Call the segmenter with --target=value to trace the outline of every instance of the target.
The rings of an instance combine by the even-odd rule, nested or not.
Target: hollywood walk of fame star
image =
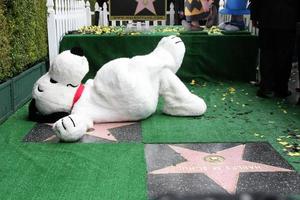
[[[125,126],[130,125],[135,123],[133,122],[130,122],[126,123],[111,123],[95,124],[92,131],[87,132],[87,136],[88,135],[94,136],[99,138],[108,140],[113,141],[117,141],[117,140],[109,131],[109,129],[111,129]],[[52,135],[44,140],[43,140],[44,142],[52,140],[56,138],[56,135]],[[53,125],[51,124],[47,124],[51,126]]]
[[[287,169],[259,163],[247,161],[242,159],[244,153],[245,145],[240,145],[220,151],[213,153],[209,153],[192,150],[172,145],[168,146],[187,160],[174,166],[170,166],[150,172],[150,174],[156,174],[189,173],[203,173],[210,178],[216,183],[223,188],[229,193],[235,193],[236,191],[239,175],[240,172],[289,172],[293,170]]]
[[[109,129],[117,128],[120,127],[130,125],[135,123],[130,122],[132,123],[111,123],[95,124],[94,127],[94,131],[86,133],[89,135],[97,137],[108,140],[113,141],[117,141],[117,140],[109,131]]]
[[[135,15],[142,11],[142,10],[146,8],[147,9],[152,12],[152,13],[156,15],[156,13],[153,3],[156,0],[135,0],[139,3],[138,4],[136,8]]]

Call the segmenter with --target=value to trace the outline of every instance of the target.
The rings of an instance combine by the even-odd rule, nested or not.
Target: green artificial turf
[[[66,143],[54,144],[21,143],[22,139],[32,127],[34,123],[26,121],[27,109],[26,105],[0,127],[0,199],[26,199],[30,200],[37,199],[104,199],[135,199],[139,200],[146,199],[146,169],[144,157],[144,144],[70,144]]]
[[[172,117],[162,113],[162,99],[160,102],[159,108],[156,113],[149,118],[143,121],[142,125],[143,141],[146,143],[171,143],[212,142],[248,142],[267,141],[280,153],[299,171],[300,169],[300,158],[288,156],[286,152],[283,152],[284,146],[278,142],[286,141],[290,144],[297,142],[299,145],[299,139],[287,138],[290,134],[300,135],[300,111],[299,106],[287,104],[280,99],[263,99],[256,97],[255,93],[257,88],[249,84],[244,83],[198,82],[194,85],[189,85],[190,90],[194,93],[204,98],[208,106],[207,111],[203,117]]]
[[[146,170],[144,154],[144,144],[133,143],[127,144],[76,144],[61,143],[57,144],[23,143],[22,140],[35,123],[27,121],[27,112],[28,106],[26,105],[0,126],[0,199],[120,199],[141,200],[147,198],[146,185]],[[143,143],[150,143],[231,142],[241,142],[268,141],[296,170],[300,172],[300,157],[291,157],[282,149],[286,147],[278,142],[299,143],[299,139],[288,136],[292,133],[300,136],[300,111],[299,106],[290,105],[279,99],[267,100],[255,97],[256,88],[248,84],[236,83],[206,83],[202,81],[188,87],[192,92],[204,98],[208,106],[207,113],[201,117],[173,117],[162,114],[162,102],[160,102],[157,112],[152,116],[142,122]]]

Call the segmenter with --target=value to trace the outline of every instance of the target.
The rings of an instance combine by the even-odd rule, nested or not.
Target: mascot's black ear
[[[77,47],[73,47],[71,50],[71,53],[75,55],[82,56],[84,56],[84,53],[82,48],[78,46]]]
[[[42,115],[38,110],[35,105],[35,99],[32,99],[29,106],[29,117],[28,115],[29,120],[41,123],[53,123],[62,118],[69,115],[69,113],[65,112],[60,112],[54,113],[47,115]]]

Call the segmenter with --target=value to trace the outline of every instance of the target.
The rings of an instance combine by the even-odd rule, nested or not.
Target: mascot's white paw
[[[88,128],[87,124],[83,121],[81,117],[77,115],[69,115],[59,120],[53,125],[53,129],[55,132],[58,138],[59,138],[64,141],[70,142],[79,140],[86,132]]]

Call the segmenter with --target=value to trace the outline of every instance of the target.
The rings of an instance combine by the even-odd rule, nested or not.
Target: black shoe
[[[293,94],[292,93],[292,92],[288,90],[284,90],[286,91],[277,91],[275,92],[275,96],[279,98],[285,98]]]
[[[300,92],[300,88],[296,88],[296,92]]]
[[[273,92],[269,90],[267,90],[259,89],[256,94],[258,97],[265,98],[270,98],[274,97],[274,92]]]

